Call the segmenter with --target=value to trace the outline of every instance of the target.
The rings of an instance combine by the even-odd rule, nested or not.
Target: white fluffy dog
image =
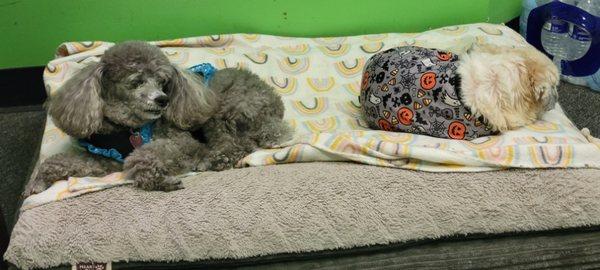
[[[549,58],[539,51],[532,47],[520,47],[516,48],[487,45],[479,45],[471,49],[460,61],[458,72],[462,80],[462,99],[475,115],[481,115],[487,120],[489,124],[499,131],[504,131],[517,128],[535,122],[545,111],[553,109],[557,99],[557,87],[559,83],[559,71]]]

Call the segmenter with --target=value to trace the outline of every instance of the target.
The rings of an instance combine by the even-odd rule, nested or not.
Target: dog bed
[[[358,101],[360,78],[364,64],[371,54],[396,46],[407,45],[434,47],[461,53],[474,43],[491,43],[512,46],[528,46],[519,34],[505,26],[489,24],[472,24],[437,29],[418,34],[387,34],[345,37],[319,38],[293,38],[264,35],[239,34],[180,39],[156,42],[173,62],[185,67],[208,61],[218,68],[235,66],[248,68],[270,83],[281,95],[286,106],[285,118],[295,130],[295,138],[276,149],[259,150],[243,159],[240,166],[257,166],[299,162],[326,161],[351,161],[374,165],[437,172],[464,171],[483,171],[510,168],[600,168],[600,146],[593,137],[579,131],[564,114],[560,106],[544,115],[542,120],[523,128],[496,136],[483,137],[470,141],[450,140],[421,135],[368,130],[361,116]],[[61,45],[57,52],[58,58],[49,63],[44,74],[48,94],[52,95],[69,78],[89,61],[97,61],[99,56],[114,43],[104,42],[72,42]],[[117,174],[104,178],[73,178],[58,182],[46,192],[28,198],[24,204],[24,209],[97,190],[131,182]],[[81,151],[77,145],[48,119],[40,155],[40,161],[53,154],[68,151]]]
[[[442,48],[458,53],[474,42],[490,42],[519,45],[523,40],[510,29],[499,25],[475,24],[438,29],[419,34],[387,34],[350,37],[309,39],[253,35],[224,35],[157,42],[173,61],[185,67],[207,61],[219,67],[247,66],[271,83],[283,97],[288,107],[285,118],[296,128],[297,137],[280,148],[256,151],[241,162],[249,166],[312,161],[353,161],[391,167],[387,168],[344,163],[315,163],[245,168],[216,173],[209,172],[185,178],[185,190],[168,193],[146,192],[120,185],[128,182],[117,174],[100,179],[78,178],[56,183],[54,192],[40,194],[21,215],[14,229],[5,259],[21,268],[51,267],[85,261],[112,262],[184,261],[193,262],[341,249],[391,243],[399,243],[457,235],[547,230],[600,224],[598,179],[600,171],[583,167],[598,167],[598,140],[576,129],[558,107],[541,121],[502,139],[489,138],[480,142],[430,141],[424,136],[366,131],[357,118],[358,77],[367,56],[388,47],[410,44]],[[88,61],[94,61],[112,44],[104,42],[64,43],[57,52],[58,58],[48,65],[44,77],[50,94]],[[59,152],[80,150],[48,120],[39,160]],[[491,171],[511,167],[582,167],[578,169],[513,170]],[[99,192],[64,200],[91,191]],[[471,173],[456,171],[489,171]]]
[[[185,189],[171,193],[142,191],[129,186],[118,187],[40,206],[23,212],[13,230],[5,259],[23,269],[49,267],[80,262],[196,262],[343,249],[382,244],[411,242],[448,236],[544,230],[594,225],[600,225],[600,171],[591,169],[512,170],[470,173],[433,173],[346,163],[303,163],[236,169],[220,172],[207,172],[184,179]]]

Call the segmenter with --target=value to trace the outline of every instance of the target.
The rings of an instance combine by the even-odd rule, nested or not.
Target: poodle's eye
[[[136,88],[143,84],[145,82],[141,79],[136,79],[131,82],[131,86]]]
[[[170,94],[171,90],[171,89],[168,85],[168,81],[166,81],[162,84],[163,92],[166,94]]]

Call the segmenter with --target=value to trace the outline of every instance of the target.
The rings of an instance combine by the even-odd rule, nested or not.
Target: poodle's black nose
[[[154,102],[161,107],[165,107],[168,104],[169,100],[168,96],[164,95],[160,95],[154,99]]]

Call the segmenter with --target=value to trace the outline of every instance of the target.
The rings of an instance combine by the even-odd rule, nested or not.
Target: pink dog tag
[[[137,148],[143,145],[143,141],[142,138],[138,132],[134,132],[129,138],[129,140],[131,144],[134,148]]]

